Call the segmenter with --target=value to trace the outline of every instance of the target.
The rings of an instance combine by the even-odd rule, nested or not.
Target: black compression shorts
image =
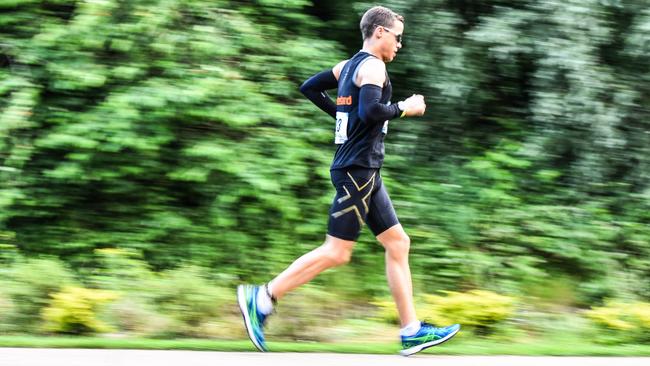
[[[375,237],[391,227],[399,223],[394,208],[382,181],[379,169],[374,169],[358,167],[348,167],[330,171],[332,183],[336,189],[336,195],[329,212],[328,234],[334,237],[345,240],[356,241],[364,224],[368,225]]]

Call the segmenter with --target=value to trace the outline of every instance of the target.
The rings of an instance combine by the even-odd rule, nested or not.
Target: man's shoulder
[[[386,65],[384,62],[377,58],[373,56],[374,57],[369,57],[366,61],[361,64],[361,68],[365,69],[368,72],[372,72],[385,73],[386,71]]]
[[[366,84],[374,84],[382,87],[386,79],[386,66],[384,62],[379,59],[375,57],[369,57],[364,63],[360,65],[358,72],[357,82],[359,86]]]
[[[350,60],[348,59],[341,61],[335,65],[332,69],[333,74],[334,74],[336,79],[338,80],[341,72],[343,68],[347,63]]]

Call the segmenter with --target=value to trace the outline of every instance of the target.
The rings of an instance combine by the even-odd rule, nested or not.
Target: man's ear
[[[372,34],[377,36],[377,38],[381,38],[383,37],[383,33],[384,31],[383,27],[379,26],[378,25],[375,29],[374,34]]]

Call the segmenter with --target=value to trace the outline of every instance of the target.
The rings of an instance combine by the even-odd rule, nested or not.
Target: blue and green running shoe
[[[401,339],[403,348],[399,353],[404,356],[409,356],[430,347],[438,345],[452,338],[460,329],[460,325],[456,324],[449,326],[439,328],[425,322],[421,322],[421,328],[417,333],[411,336],[402,336]]]
[[[264,290],[261,286],[243,285],[239,285],[237,289],[237,294],[238,302],[244,321],[248,335],[252,342],[259,351],[266,352],[268,351],[265,342],[263,330],[265,319],[266,321],[267,316],[258,310],[256,301],[258,292]]]

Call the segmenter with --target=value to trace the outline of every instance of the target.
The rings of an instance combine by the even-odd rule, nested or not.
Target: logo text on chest
[[[338,105],[352,105],[352,96],[339,96],[338,98],[337,96],[336,103]]]

